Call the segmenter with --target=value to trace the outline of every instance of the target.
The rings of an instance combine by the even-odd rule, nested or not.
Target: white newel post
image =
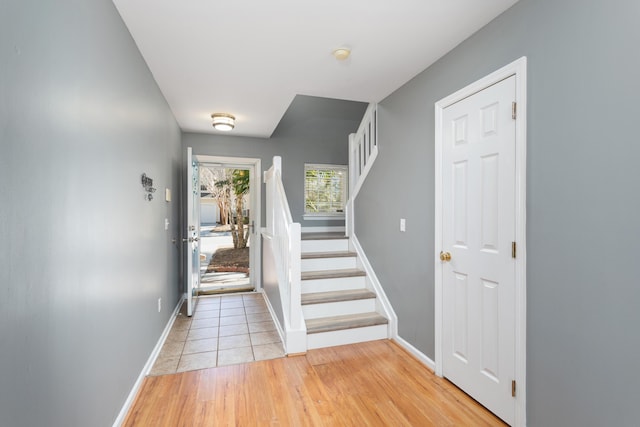
[[[290,316],[292,329],[297,330],[302,328],[301,294],[301,225],[298,223],[292,223],[290,229],[290,273],[291,293]]]
[[[274,156],[273,161],[274,172],[277,172],[281,177],[282,168],[282,164],[281,157],[279,156]]]

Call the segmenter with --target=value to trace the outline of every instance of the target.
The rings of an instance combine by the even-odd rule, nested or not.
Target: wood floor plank
[[[123,425],[127,427],[140,426],[353,426],[504,426],[500,420],[446,380],[440,378],[392,341],[383,340],[372,342],[314,350],[305,355],[154,377],[147,377]]]

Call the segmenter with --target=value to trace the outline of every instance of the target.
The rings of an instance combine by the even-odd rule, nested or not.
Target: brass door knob
[[[441,251],[440,254],[440,260],[445,262],[449,262],[451,259],[451,255],[449,252],[445,252]]]

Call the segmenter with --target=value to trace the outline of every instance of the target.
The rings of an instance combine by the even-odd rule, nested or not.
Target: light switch
[[[171,200],[171,190],[168,188],[166,188],[165,191],[165,200],[168,202],[172,201]]]
[[[406,220],[403,218],[401,218],[400,221],[400,230],[401,232],[405,232],[406,230]]]

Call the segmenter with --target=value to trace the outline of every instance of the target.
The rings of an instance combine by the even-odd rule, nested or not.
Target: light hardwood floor
[[[437,377],[427,368],[392,341],[383,340],[359,344],[312,350],[305,355],[154,377],[147,376],[123,426],[388,426],[504,426],[500,420],[446,380]]]

